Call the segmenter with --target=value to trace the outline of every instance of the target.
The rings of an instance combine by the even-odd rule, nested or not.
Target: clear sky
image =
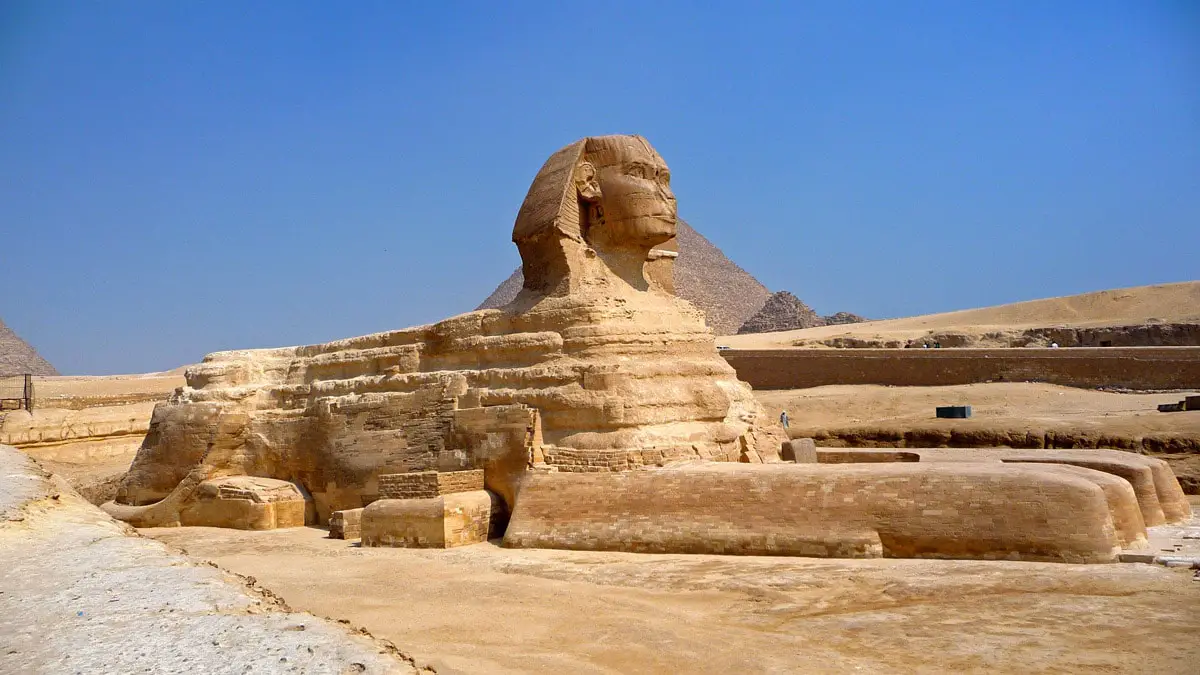
[[[1103,289],[1200,278],[1200,2],[635,2],[631,3],[201,2],[2,2],[0,6],[0,317],[66,374],[156,371],[196,361],[209,351],[315,342],[424,323],[473,309],[520,261],[509,234],[530,179],[552,151],[586,134],[641,133],[666,157],[683,217],[772,290],[791,290],[823,314],[846,310],[881,319]]]

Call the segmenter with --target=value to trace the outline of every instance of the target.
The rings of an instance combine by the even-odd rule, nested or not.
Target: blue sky
[[[519,263],[510,228],[531,178],[550,152],[584,135],[640,132],[670,163],[681,215],[772,290],[791,290],[823,314],[845,309],[872,317],[903,316],[1111,288],[1200,278],[1200,5],[1192,2],[1015,2],[589,3],[6,2],[0,13],[0,317],[66,374],[97,374],[167,369],[221,349],[307,343],[424,323],[472,309]]]

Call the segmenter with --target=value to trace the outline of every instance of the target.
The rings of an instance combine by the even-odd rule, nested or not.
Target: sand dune
[[[1046,327],[1087,327],[1133,325],[1149,323],[1200,323],[1200,280],[1177,283],[1101,291],[1071,296],[1044,299],[930,315],[788,331],[721,337],[721,343],[734,348],[777,348],[795,346],[795,342],[818,341],[842,336],[875,339],[910,339],[935,331],[951,330],[972,333]]]

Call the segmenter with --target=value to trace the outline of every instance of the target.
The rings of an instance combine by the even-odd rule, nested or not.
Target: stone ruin
[[[149,432],[107,512],[137,526],[203,525],[257,529],[329,522],[335,536],[361,537],[364,545],[447,547],[503,536],[505,545],[606,550],[836,556],[922,556],[1111,561],[1121,547],[1145,542],[1138,496],[1128,482],[1102,470],[1057,464],[984,462],[816,464],[812,447],[790,448],[783,462],[784,434],[720,355],[699,311],[672,293],[677,210],[667,166],[646,140],[636,135],[585,138],[554,153],[536,176],[516,219],[512,237],[521,254],[524,287],[504,308],[475,311],[425,326],[308,346],[213,353],[187,372],[187,385],[154,411]]]

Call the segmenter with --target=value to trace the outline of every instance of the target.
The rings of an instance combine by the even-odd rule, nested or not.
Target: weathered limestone
[[[301,487],[291,482],[267,478],[243,476],[231,476],[202,481],[188,491],[188,499],[170,503],[173,508],[143,509],[112,504],[106,505],[110,514],[138,527],[195,526],[227,527],[235,529],[259,530],[302,526],[316,521],[310,500]]]
[[[359,539],[361,535],[361,523],[363,508],[337,511],[332,514],[329,521],[329,538],[350,540]]]
[[[709,553],[835,557],[929,557],[1040,560],[1069,562],[1113,562],[1132,534],[1124,522],[1139,515],[1132,488],[1105,474],[1081,475],[1074,467],[972,463],[897,463],[835,466],[781,463],[761,466],[698,464],[663,470],[602,474],[532,473],[525,482],[504,539],[505,546],[674,553]],[[1114,526],[1114,512],[1118,515],[1123,528]]]
[[[502,501],[485,489],[441,495],[429,498],[379,499],[363,509],[361,525],[361,545],[372,547],[385,546],[415,548],[447,548],[484,542],[492,531],[503,528],[503,514],[507,512]]]
[[[362,510],[361,529],[363,546],[428,547],[447,548],[486,541],[492,533],[501,534],[507,522],[507,508],[498,496],[484,489],[484,470],[446,472],[429,471],[379,476],[380,499]]]
[[[1102,449],[1062,450],[1029,450],[1002,448],[910,448],[903,452],[889,449],[820,448],[815,451],[819,462],[825,464],[854,464],[888,462],[992,462],[1067,465],[1088,469],[1091,477],[1100,472],[1118,477],[1133,490],[1143,528],[1187,520],[1191,515],[1191,507],[1168,463],[1160,459],[1123,451]]]
[[[384,475],[379,477],[380,497],[384,499],[423,499],[443,495],[484,489],[484,474],[482,470],[469,470],[465,471],[444,472],[432,471]]]
[[[1014,455],[1013,462],[905,462],[898,452],[872,465],[779,462],[783,436],[721,356],[697,309],[671,295],[676,208],[666,165],[643,138],[634,136],[586,138],[553,154],[535,178],[514,225],[513,240],[522,254],[524,288],[507,307],[460,315],[432,325],[308,346],[211,354],[187,373],[187,387],[155,410],[149,432],[109,512],[142,525],[213,524],[271,526],[325,521],[338,512],[345,537],[358,517],[365,546],[449,547],[478,542],[504,531],[505,545],[641,551],[841,556],[963,557],[1112,562],[1122,546],[1144,545],[1146,520],[1177,507],[1163,472],[1148,465],[1158,510],[1137,498],[1150,492],[1145,471],[1103,472],[1107,464],[1047,465]],[[253,476],[285,482],[311,503],[312,517],[265,497],[244,499],[231,478]],[[812,460],[816,447],[802,443],[788,448],[792,461]],[[263,504],[275,504],[274,521],[260,515]]]
[[[802,438],[788,441],[784,444],[781,455],[781,459],[797,463],[818,463],[818,457],[815,442],[810,438]]]
[[[264,476],[298,483],[311,495],[319,522],[327,521],[332,512],[363,507],[381,496],[379,477],[385,474],[483,469],[486,486],[512,507],[518,480],[530,466],[545,466],[568,472],[620,471],[690,459],[757,462],[776,459],[783,436],[715,349],[714,339],[696,308],[670,294],[676,209],[665,164],[644,139],[632,135],[583,139],[555,153],[537,175],[516,220],[512,237],[523,257],[525,288],[507,308],[467,313],[432,325],[309,346],[215,353],[187,372],[187,387],[154,412],[150,430],[109,511],[137,522],[174,523],[199,484],[216,475]]]

